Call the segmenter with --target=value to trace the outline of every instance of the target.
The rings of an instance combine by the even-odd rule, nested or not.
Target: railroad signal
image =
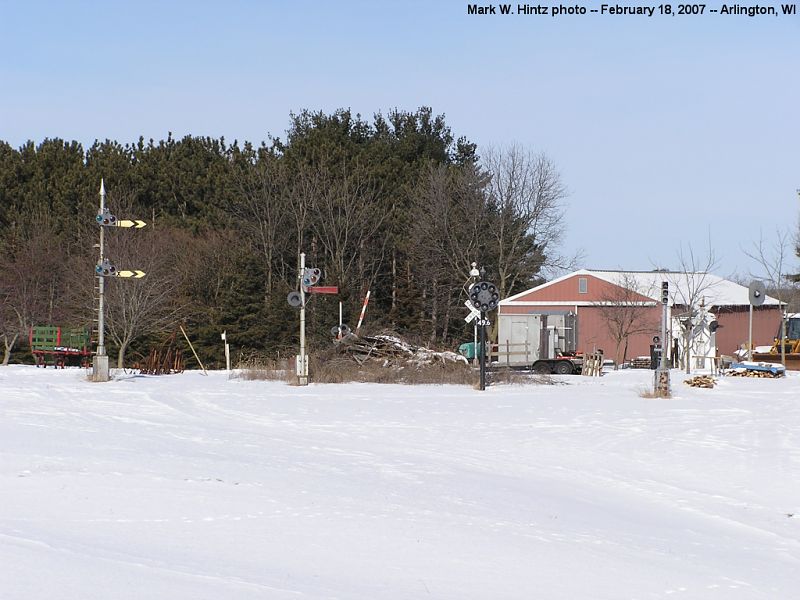
[[[111,213],[108,208],[103,208],[96,216],[96,221],[100,226],[109,227],[135,228],[140,229],[146,226],[146,222],[139,220],[118,220],[116,216]]]
[[[140,220],[118,220],[106,206],[106,192],[104,182],[101,178],[100,191],[100,203],[98,212],[95,219],[99,227],[99,244],[95,247],[99,248],[99,260],[95,267],[95,274],[98,278],[98,307],[97,327],[98,331],[97,351],[93,361],[93,381],[109,381],[108,358],[105,347],[105,323],[104,312],[105,278],[114,277],[140,279],[145,276],[145,272],[140,270],[126,270],[118,271],[116,267],[105,255],[105,245],[104,236],[106,227],[141,228],[145,227],[146,223]]]
[[[115,223],[117,227],[129,228],[134,227],[132,228],[140,229],[146,226],[146,222],[139,220],[120,220]]]
[[[469,291],[469,297],[472,304],[475,308],[483,312],[490,311],[496,309],[499,303],[499,292],[494,284],[485,281],[481,281],[472,285]]]
[[[103,208],[96,216],[96,222],[101,226],[117,226],[117,219],[107,208]]]
[[[305,268],[303,273],[302,280],[302,285],[305,287],[310,287],[316,285],[319,281],[321,277],[321,270],[317,268]]]
[[[97,276],[102,277],[112,277],[117,275],[117,269],[109,259],[105,258],[97,263],[95,270]]]
[[[669,304],[669,283],[665,280],[661,285],[661,303],[665,305]]]

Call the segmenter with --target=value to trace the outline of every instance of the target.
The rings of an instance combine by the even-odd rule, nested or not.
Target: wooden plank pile
[[[410,363],[417,365],[422,365],[438,363],[461,363],[468,365],[467,359],[458,353],[446,351],[438,352],[423,347],[415,346],[393,335],[358,336],[350,334],[335,342],[337,349],[342,353],[348,355],[361,366],[368,360],[379,361],[385,365]]]
[[[784,376],[784,372],[782,371],[754,370],[744,369],[732,369],[725,372],[725,376],[760,378],[780,378]]]
[[[692,387],[701,388],[706,388],[710,389],[714,387],[717,381],[712,377],[708,375],[700,375],[684,381],[684,383]]]

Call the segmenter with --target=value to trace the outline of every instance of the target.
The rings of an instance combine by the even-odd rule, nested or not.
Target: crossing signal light
[[[499,292],[494,284],[484,281],[476,282],[470,289],[469,294],[470,301],[475,308],[483,312],[491,311],[497,308],[500,299]]]
[[[669,283],[665,281],[661,285],[661,300],[662,304],[667,305],[669,302]]]

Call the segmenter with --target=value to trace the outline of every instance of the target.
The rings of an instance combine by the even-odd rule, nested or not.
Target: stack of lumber
[[[737,363],[732,363],[730,371],[726,371],[726,375],[766,378],[772,378],[783,377],[785,374],[785,368],[780,364],[761,362],[742,361]]]
[[[692,387],[705,388],[709,389],[714,387],[716,380],[712,377],[708,375],[700,375],[684,381],[684,383]]]
[[[728,376],[748,377],[755,378],[779,378],[784,376],[784,371],[778,371],[775,372],[763,370],[732,369],[724,373]]]

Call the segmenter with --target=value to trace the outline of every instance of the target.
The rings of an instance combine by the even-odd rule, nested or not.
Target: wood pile
[[[759,378],[781,378],[785,374],[781,371],[774,372],[761,370],[737,369],[732,369],[725,372],[726,377],[727,376]]]
[[[700,375],[684,381],[684,383],[692,387],[701,388],[705,388],[710,389],[715,386],[716,380],[712,377],[708,375]]]
[[[426,365],[437,363],[461,363],[468,365],[466,358],[457,353],[448,351],[438,352],[423,347],[415,346],[393,335],[358,336],[350,334],[334,342],[341,353],[348,355],[360,365],[364,364],[367,360],[380,361],[385,365],[402,364]]]

